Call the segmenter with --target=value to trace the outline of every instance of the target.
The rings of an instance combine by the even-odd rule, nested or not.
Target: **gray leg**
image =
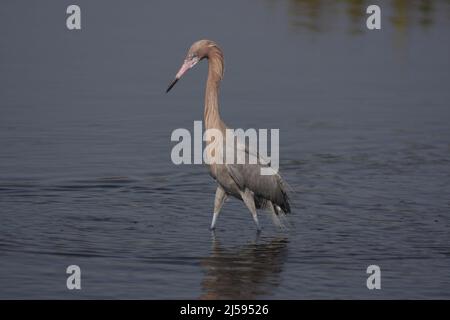
[[[211,226],[211,230],[215,230],[215,225],[220,211],[227,197],[227,196],[223,188],[219,185],[216,190],[214,206],[214,211]]]
[[[269,206],[271,213],[272,219],[275,225],[280,228],[283,228],[283,226],[280,220],[277,212],[275,207],[271,201],[269,201]]]
[[[249,209],[253,217],[253,219],[257,227],[258,232],[262,231],[261,230],[258,219],[255,205],[253,193],[248,189],[245,189],[245,192],[241,192],[241,196],[248,209]]]
[[[277,216],[281,224],[282,229],[286,229],[285,230],[289,229],[290,222],[287,220],[286,219],[286,215],[278,205],[274,205],[274,209],[276,210],[277,214]],[[288,223],[288,225],[285,224]]]

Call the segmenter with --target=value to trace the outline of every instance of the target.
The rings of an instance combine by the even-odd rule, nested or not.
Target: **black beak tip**
[[[167,89],[166,92],[167,93],[170,91],[177,82],[179,79],[175,78],[171,83]]]

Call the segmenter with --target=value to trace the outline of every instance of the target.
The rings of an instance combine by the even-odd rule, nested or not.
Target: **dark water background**
[[[263,0],[227,1],[77,1],[82,11],[82,31],[68,31],[65,26],[67,1],[1,1],[0,12],[0,298],[450,298],[450,76],[450,1],[285,1]],[[163,92],[181,63],[189,44],[201,38],[212,38],[223,47],[227,64],[221,94],[221,115],[232,128],[280,128],[281,173],[294,189],[290,232],[276,231],[267,215],[260,214],[264,230],[258,238],[250,215],[241,202],[231,200],[225,204],[214,236],[209,231],[215,187],[204,166],[174,166],[170,160],[170,133],[177,128],[193,129],[193,121],[202,119],[206,65],[205,61],[183,79],[168,96]],[[382,31],[370,31],[365,28],[365,7],[376,2],[382,7]],[[82,291],[66,290],[66,266],[77,263],[82,269]],[[382,269],[382,290],[370,291],[366,288],[366,268],[373,263]]]

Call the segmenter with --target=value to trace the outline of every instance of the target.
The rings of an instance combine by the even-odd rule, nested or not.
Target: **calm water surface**
[[[450,5],[448,1],[382,1],[382,31],[365,30],[365,1],[200,1],[196,2],[98,1],[78,1],[82,11],[82,31],[70,32],[65,27],[66,1],[8,1],[0,4],[0,298],[450,298],[450,72],[448,31],[450,26]],[[212,213],[215,185],[204,166],[192,165],[174,166],[170,160],[172,130],[179,128],[193,129],[193,121],[202,119],[206,62],[195,68],[167,95],[163,92],[177,70],[190,43],[201,38],[212,38],[224,48],[226,64],[221,100],[221,116],[233,128],[280,128],[281,173],[292,187],[293,210],[289,231],[277,231],[267,214],[260,213],[264,231],[257,237],[250,214],[240,201],[231,200],[225,204],[214,235],[208,229]],[[82,291],[66,290],[66,266],[78,264],[82,271]],[[382,269],[382,290],[370,291],[366,288],[366,268],[373,263]]]

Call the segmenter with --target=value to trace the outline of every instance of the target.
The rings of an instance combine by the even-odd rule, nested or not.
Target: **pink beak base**
[[[193,64],[189,61],[186,60],[181,67],[176,75],[175,79],[180,79],[184,74],[185,72],[191,68],[192,68]]]
[[[169,92],[179,79],[191,68],[198,62],[198,59],[195,59],[191,60],[185,60],[183,64],[176,75],[175,78],[166,91],[166,93]]]

